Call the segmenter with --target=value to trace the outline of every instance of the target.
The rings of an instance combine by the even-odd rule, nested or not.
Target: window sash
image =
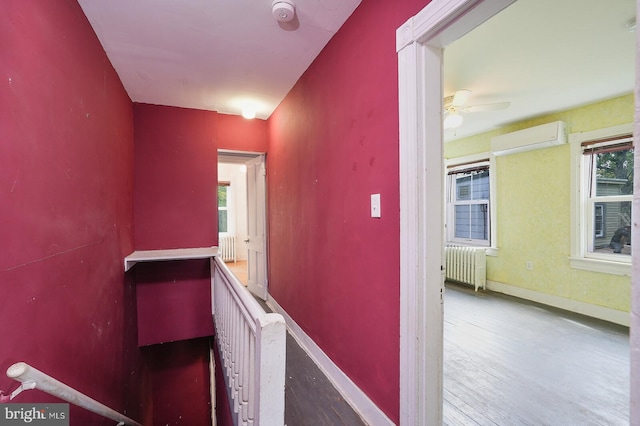
[[[488,158],[482,160],[458,164],[447,167],[447,221],[449,228],[447,241],[484,246],[490,246],[491,233],[490,226],[491,222],[490,201],[491,175]],[[464,197],[460,197],[458,179],[469,176],[469,191]],[[487,181],[480,184],[481,180],[475,176],[488,171]],[[465,215],[460,216],[461,207],[468,206]],[[478,217],[479,210],[472,206],[481,206],[483,218]],[[489,197],[483,197],[486,193]],[[480,234],[483,238],[477,238]]]
[[[448,234],[448,241],[452,242],[484,246],[489,246],[491,233],[491,216],[490,203],[486,200],[454,203],[448,204],[448,223],[450,228]],[[479,217],[480,213],[485,217]]]
[[[607,209],[606,205],[615,205],[619,203],[629,203],[630,210],[633,205],[633,195],[624,195],[626,196],[606,197],[593,197],[588,199],[585,204],[586,216],[586,230],[585,241],[586,245],[585,250],[584,257],[589,258],[629,263],[631,262],[631,256],[601,250],[604,248],[608,249],[609,242],[614,233],[610,232],[608,235],[596,235],[596,223],[595,214],[597,205],[603,205],[603,212],[614,209]],[[626,221],[627,218],[618,216],[618,220],[615,225],[610,225],[611,230],[616,229],[627,224]],[[605,230],[608,225],[604,222],[608,219],[603,216],[603,234],[605,234]],[[629,212],[629,221],[632,216],[632,212]],[[597,241],[599,237],[604,239]]]
[[[629,135],[625,135],[616,137],[582,142],[581,146],[585,157],[584,165],[587,172],[585,176],[587,184],[588,196],[596,196],[598,191],[597,162],[598,155],[608,153],[630,150],[634,149],[633,138]]]

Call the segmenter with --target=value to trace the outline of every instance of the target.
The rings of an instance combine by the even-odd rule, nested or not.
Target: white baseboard
[[[629,327],[630,325],[630,313],[600,306],[543,293],[502,283],[487,280],[487,289],[493,291],[540,303],[602,320]]]
[[[270,294],[267,303],[273,311],[282,315],[285,319],[286,324],[289,331],[294,338],[332,383],[342,396],[353,408],[368,425],[395,425],[362,390],[344,373],[300,327],[273,298]]]

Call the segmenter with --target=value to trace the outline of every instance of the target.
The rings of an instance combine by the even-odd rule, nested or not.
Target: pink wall
[[[153,377],[153,423],[147,423],[159,426],[172,425],[211,425],[211,400],[209,384],[209,339],[203,338],[147,347],[142,349],[146,361]]]
[[[122,258],[133,250],[132,211],[133,172],[133,112],[130,100],[76,1],[4,0],[0,17],[0,164],[0,240],[3,246],[0,261],[0,371],[4,372],[15,361],[25,361],[114,408],[136,417],[143,411],[145,378],[136,344],[135,302],[132,284],[123,274]],[[102,419],[82,409],[71,407],[71,425],[99,424]],[[14,402],[59,401],[36,390],[20,394]],[[3,372],[0,376],[0,389],[10,393],[18,383],[8,379]]]
[[[217,245],[217,209],[216,205],[217,155],[213,132],[216,113],[212,112],[144,104],[134,104],[135,128],[135,160],[134,215],[136,250],[208,247]],[[135,275],[137,295],[138,327],[138,339],[140,346],[213,335],[210,302],[210,275],[208,261],[192,262],[161,262],[137,265],[132,271]],[[194,301],[199,303],[194,306],[186,304]]]
[[[258,119],[247,120],[240,116],[220,114],[216,115],[215,138],[218,149],[222,149],[255,152],[266,152],[268,145],[268,134],[267,121]]]
[[[353,381],[395,422],[399,419],[399,267],[398,102],[397,58],[395,50],[395,29],[424,6],[427,1],[387,2],[364,0],[348,21],[309,68],[270,118],[270,141],[268,155],[269,250],[270,292],[275,299]],[[370,218],[370,194],[381,193],[381,219]]]
[[[141,250],[214,246],[217,242],[217,213],[215,183],[217,179],[217,150],[214,138],[214,122],[217,114],[213,112],[143,104],[134,104],[135,128],[135,178],[134,201],[135,243],[137,250]]]
[[[137,250],[201,247],[217,245],[217,148],[252,151],[266,151],[267,123],[262,120],[246,120],[238,116],[222,115],[209,111],[143,104],[134,104],[135,128],[135,178],[134,201],[135,241]],[[209,267],[207,261],[190,262],[188,267],[181,263],[138,265],[132,271],[136,278],[140,346],[211,335],[213,331],[211,320]],[[192,309],[184,310],[187,303]]]
[[[135,103],[135,186],[134,193],[135,241],[137,250],[173,248],[203,247],[217,245],[217,148],[265,152],[267,145],[267,126],[264,120],[246,120],[241,117],[221,115],[214,112]],[[181,422],[201,425],[209,412],[198,396],[199,384],[209,383],[208,369],[208,347],[193,343],[203,340],[195,338],[213,335],[211,316],[210,274],[208,261],[198,260],[137,264],[130,272],[136,285],[138,321],[138,341],[151,364],[151,382],[153,389],[153,424],[173,423],[180,413],[189,413],[195,417]],[[195,397],[160,396],[161,389],[185,389]],[[228,420],[228,405],[220,412],[222,421]]]
[[[138,336],[138,344],[142,346],[214,335],[211,313],[210,270],[208,260],[189,260],[172,262],[138,263],[133,270],[137,297],[137,314],[139,319]]]
[[[76,1],[5,0],[0,18],[0,67],[4,76],[0,89],[0,168],[5,197],[0,206],[0,236],[5,248],[0,262],[1,368],[23,359],[115,408],[132,415],[151,415],[146,391],[150,380],[137,350],[133,280],[142,280],[136,273],[123,275],[122,258],[135,249],[206,246],[216,244],[215,187],[217,148],[265,151],[269,137],[269,173],[271,290],[277,299],[348,375],[369,394],[394,421],[398,419],[398,295],[397,68],[394,44],[394,29],[424,5],[422,1],[396,3],[365,0],[271,118],[268,135],[266,122],[207,112],[131,103]],[[369,193],[381,192],[383,219],[369,219]],[[100,423],[94,415],[72,406],[72,425]],[[36,391],[22,394],[16,402],[53,400]],[[202,291],[206,273],[199,271],[187,280]],[[16,384],[0,375],[0,389],[10,392]],[[154,364],[153,378],[163,377],[168,365]],[[159,282],[177,272],[178,268],[155,280]],[[193,365],[204,365],[204,357]]]

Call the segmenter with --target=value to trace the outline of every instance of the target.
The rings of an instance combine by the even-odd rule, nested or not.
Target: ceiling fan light
[[[449,113],[445,119],[444,122],[444,129],[451,129],[456,128],[462,125],[463,119],[462,115],[461,115],[457,113]]]

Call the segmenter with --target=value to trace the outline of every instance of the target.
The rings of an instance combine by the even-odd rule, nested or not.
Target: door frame
[[[261,299],[266,301],[268,296],[267,241],[267,231],[266,176],[266,154],[261,154],[247,161],[247,218],[248,222],[247,227],[247,240],[248,258],[247,262],[248,274],[248,278],[247,287],[250,292]],[[255,237],[252,233],[253,226],[254,227],[263,231],[256,234],[260,236],[259,242],[249,241]],[[254,263],[251,262],[253,251],[262,254],[257,256],[260,260]],[[250,208],[253,202],[255,202],[253,216]],[[252,168],[255,166],[255,170],[250,173],[249,168],[250,163]],[[251,200],[252,195],[256,195],[255,200]],[[255,174],[256,179],[250,179]]]
[[[444,167],[442,123],[443,115],[443,48],[481,24],[516,0],[433,0],[420,12],[404,23],[396,32],[396,48],[398,55],[399,101],[400,213],[400,425],[442,425],[443,381],[443,302],[444,280],[443,259],[444,229]]]
[[[257,158],[262,158],[262,165],[266,168],[266,152],[241,151],[239,150],[217,149],[217,164],[224,163],[243,165]],[[266,176],[266,172],[263,175],[265,193],[264,194],[265,199],[264,202],[265,208],[261,220],[263,220],[265,225],[264,234],[264,243],[263,260],[265,277],[264,278],[264,291],[268,294],[268,223],[267,187]],[[248,177],[245,176],[247,187],[247,197],[248,195],[248,186],[249,184]],[[247,259],[247,268],[249,268],[249,263],[250,259]],[[249,213],[247,208],[247,220],[249,220],[248,215]]]

